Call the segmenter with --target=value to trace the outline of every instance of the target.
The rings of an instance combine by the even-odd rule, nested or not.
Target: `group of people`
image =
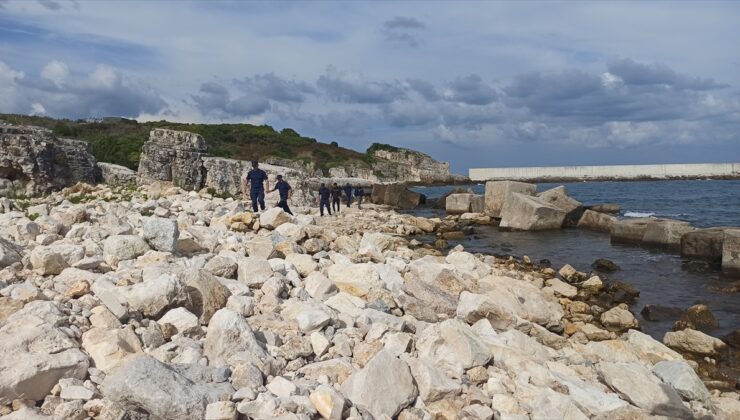
[[[268,176],[264,170],[260,169],[258,161],[252,161],[252,168],[242,181],[242,191],[245,197],[248,189],[253,211],[256,213],[261,210],[265,211],[265,192],[272,192],[277,190],[279,194],[279,201],[277,205],[287,213],[293,215],[288,205],[288,200],[292,197],[293,189],[282,175],[277,175],[275,187],[271,191]],[[339,212],[341,207],[342,193],[344,193],[344,201],[349,209],[355,196],[360,210],[365,193],[362,186],[353,187],[348,183],[342,188],[335,182],[330,189],[323,182],[318,190],[320,215],[323,216],[325,207],[328,214],[332,216],[332,211]]]

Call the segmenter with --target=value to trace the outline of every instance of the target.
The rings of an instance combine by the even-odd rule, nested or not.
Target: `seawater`
[[[606,275],[611,280],[617,280],[632,284],[640,290],[640,296],[631,308],[640,322],[643,330],[660,340],[676,321],[652,322],[643,319],[639,313],[646,304],[673,306],[685,309],[696,303],[706,303],[720,322],[720,328],[709,332],[712,336],[720,336],[740,328],[740,295],[715,291],[717,287],[725,286],[733,280],[723,276],[719,269],[683,259],[678,255],[638,246],[611,244],[609,234],[576,229],[536,232],[503,232],[494,227],[482,226],[477,228],[476,233],[460,242],[468,251],[499,255],[529,256],[533,261],[548,259],[556,269],[567,263],[582,271],[588,272],[596,258],[607,258],[620,265],[620,271]],[[570,195],[585,204],[616,203],[622,207],[620,217],[643,217],[649,215],[688,221],[696,227],[729,226],[740,226],[740,180],[693,180],[689,181],[588,182],[557,184],[538,184],[538,192],[564,184]],[[459,186],[414,187],[429,198],[437,198]],[[484,184],[464,185],[480,195],[484,193]],[[429,209],[419,209],[418,213],[429,215],[442,212]]]

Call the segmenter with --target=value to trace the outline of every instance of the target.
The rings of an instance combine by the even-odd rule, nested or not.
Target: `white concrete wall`
[[[740,177],[740,163],[721,163],[717,164],[682,164],[586,166],[542,167],[494,168],[470,168],[469,177],[474,181],[497,180],[514,180],[577,179],[587,180],[610,179],[635,179],[652,178],[656,179],[720,177]]]

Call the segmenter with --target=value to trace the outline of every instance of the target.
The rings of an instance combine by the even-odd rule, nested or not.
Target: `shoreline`
[[[295,207],[296,218],[271,208],[258,217],[245,211],[242,202],[157,184],[124,194],[102,186],[82,188],[89,201],[73,204],[59,192],[46,199],[57,204],[32,221],[19,212],[0,215],[13,229],[13,236],[19,258],[0,271],[7,296],[3,306],[21,300],[0,324],[0,348],[14,343],[11,331],[26,329],[25,336],[68,333],[68,348],[79,357],[62,376],[77,378],[59,382],[63,396],[84,380],[91,392],[83,401],[88,411],[140,410],[166,418],[188,406],[190,415],[220,409],[259,419],[289,414],[291,418],[383,416],[493,416],[546,416],[554,411],[578,413],[578,418],[661,415],[678,417],[740,414],[737,386],[714,360],[723,360],[728,345],[692,329],[665,336],[668,347],[637,330],[637,320],[619,301],[631,291],[585,275],[566,265],[557,271],[532,264],[527,257],[517,260],[467,252],[461,247],[441,250],[419,243],[417,234],[443,235],[463,230],[453,218],[416,217],[372,204],[321,219],[314,208]],[[60,372],[37,371],[26,365],[23,351],[13,364],[29,370],[23,382],[1,363],[0,406],[6,413],[38,410],[30,403],[10,404],[13,395],[31,383],[35,390],[24,395],[52,413],[65,403],[52,391]],[[171,401],[151,401],[155,377],[174,390],[189,376],[192,391],[171,394]],[[190,373],[169,370],[175,363],[186,363]],[[679,379],[691,381],[693,394],[687,393]],[[700,372],[713,392],[703,386],[694,371]],[[389,366],[394,372],[394,381],[387,380]],[[42,356],[57,361],[55,353]],[[127,385],[136,376],[137,387]]]

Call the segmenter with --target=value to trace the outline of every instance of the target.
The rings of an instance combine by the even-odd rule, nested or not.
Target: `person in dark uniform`
[[[338,184],[334,183],[331,190],[331,194],[332,210],[336,213],[340,212],[341,203],[340,205],[341,199],[342,191]]]
[[[247,174],[242,183],[242,191],[245,197],[246,195],[246,188],[249,187],[249,194],[252,204],[253,212],[258,213],[258,203],[260,208],[263,212],[265,209],[265,200],[264,202],[265,191],[269,189],[269,184],[268,177],[265,171],[261,170],[257,161],[252,161],[252,169]]]
[[[324,208],[325,206],[329,215],[332,215],[330,204],[330,197],[331,193],[330,189],[326,187],[324,183],[321,183],[319,191],[319,197],[320,215],[323,216],[324,214]]]
[[[277,175],[277,181],[274,188],[270,192],[277,190],[279,194],[280,199],[277,206],[283,209],[287,214],[293,215],[287,203],[288,199],[292,197],[292,188],[287,181],[284,180],[282,175]]]
[[[346,204],[348,208],[350,207],[352,200],[352,186],[348,183],[347,182],[343,189],[345,194],[346,200]]]
[[[364,190],[362,186],[358,185],[355,190],[355,197],[357,198],[358,204],[358,208],[361,209],[361,207],[364,195]]]

